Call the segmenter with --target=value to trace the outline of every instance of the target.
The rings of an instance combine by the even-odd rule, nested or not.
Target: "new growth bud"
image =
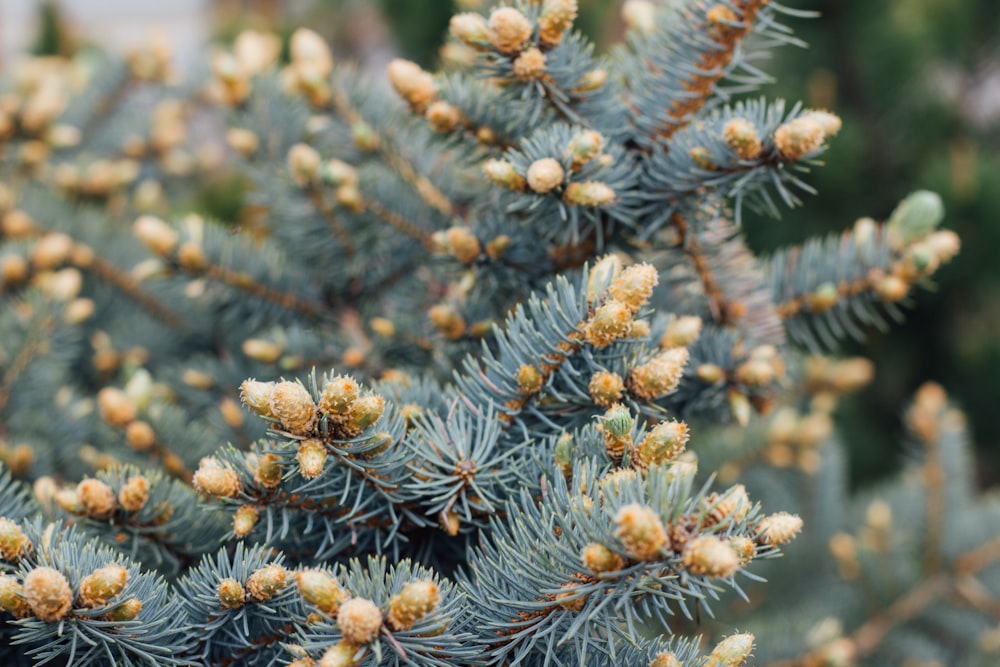
[[[128,578],[128,574],[125,568],[117,564],[111,564],[93,572],[82,580],[80,584],[78,598],[81,606],[92,608],[104,605],[124,590]]]
[[[414,624],[436,608],[440,602],[440,596],[437,585],[433,581],[425,580],[407,583],[400,592],[392,597],[389,604],[388,622],[394,630],[409,630]]]
[[[279,564],[270,564],[253,572],[247,581],[246,590],[250,599],[255,601],[264,602],[269,600],[275,595],[281,592],[287,584],[287,570]]]
[[[53,622],[61,619],[72,609],[73,599],[72,590],[65,576],[60,572],[50,567],[39,567],[32,570],[24,577],[23,584],[24,595],[32,614],[42,620],[48,622]]]
[[[490,42],[500,53],[511,54],[519,52],[531,36],[533,27],[529,20],[516,9],[509,7],[503,7],[493,11],[488,22]]]
[[[621,508],[614,517],[616,526],[615,537],[620,540],[626,553],[636,560],[656,560],[661,557],[661,551],[669,547],[669,538],[665,528],[659,516],[652,508],[636,504],[630,504]]]
[[[296,577],[299,592],[305,600],[314,606],[323,613],[329,616],[336,615],[341,604],[348,596],[333,576],[322,570],[314,569],[307,569],[297,573]]]
[[[372,601],[362,598],[352,598],[341,604],[337,616],[337,622],[344,639],[356,645],[365,644],[377,636],[381,627],[383,618],[380,610]]]

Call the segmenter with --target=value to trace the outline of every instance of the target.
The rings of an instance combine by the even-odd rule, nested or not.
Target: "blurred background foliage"
[[[802,240],[819,232],[846,229],[862,214],[884,220],[904,194],[922,188],[938,191],[946,202],[948,226],[960,233],[964,247],[959,258],[936,274],[937,292],[918,291],[906,324],[888,337],[873,330],[863,351],[877,363],[877,380],[840,410],[839,425],[850,448],[852,480],[863,487],[893,471],[908,454],[898,409],[922,382],[936,379],[967,410],[979,450],[981,483],[988,485],[1000,482],[1000,276],[1000,56],[1000,17],[996,0],[785,0],[785,6],[818,12],[816,19],[793,21],[796,32],[810,46],[778,50],[771,62],[761,64],[777,81],[766,93],[837,112],[845,126],[826,154],[829,165],[811,179],[819,193],[778,221],[750,214],[744,218],[752,248],[763,252]],[[433,68],[452,13],[480,4],[472,0],[217,0],[213,4],[216,39],[223,42],[245,27],[268,28],[286,36],[300,24],[321,32],[346,56],[377,70],[398,54]],[[582,0],[578,26],[601,47],[622,32],[618,0]],[[212,215],[232,220],[240,206],[240,182],[233,178],[220,180],[194,201]],[[44,3],[36,53],[67,52],[72,32],[61,27],[51,3]]]

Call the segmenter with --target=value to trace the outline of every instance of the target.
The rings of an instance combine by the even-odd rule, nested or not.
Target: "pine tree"
[[[575,0],[526,0],[453,17],[447,71],[434,74],[401,59],[388,66],[390,90],[333,58],[327,45],[307,28],[293,34],[283,63],[278,38],[249,30],[211,57],[211,74],[182,81],[159,43],[120,59],[30,60],[0,87],[1,399],[5,441],[0,489],[0,654],[5,664],[132,665],[731,665],[786,665],[901,664],[904,659],[985,666],[996,649],[1000,508],[971,491],[962,418],[935,385],[921,391],[907,417],[923,458],[878,497],[850,498],[829,418],[838,398],[871,379],[868,361],[817,356],[902,316],[907,297],[960,249],[934,193],[909,194],[884,224],[862,217],[845,231],[761,258],[747,249],[740,226],[742,211],[798,206],[841,120],[832,113],[754,96],[768,76],[755,64],[769,49],[798,43],[784,23],[798,14],[762,0],[626,2],[627,40],[602,56],[574,31]],[[241,186],[240,218],[216,221],[191,210],[220,171]]]

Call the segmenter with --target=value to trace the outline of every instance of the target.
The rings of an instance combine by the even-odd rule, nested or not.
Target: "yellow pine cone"
[[[134,403],[122,390],[112,387],[106,387],[101,389],[97,396],[98,408],[102,419],[112,427],[125,427],[136,418],[136,407]]]
[[[143,215],[136,219],[133,225],[133,233],[139,241],[156,254],[162,257],[170,255],[176,247],[179,240],[179,235],[172,227],[162,220],[156,217],[148,215]]]
[[[691,540],[685,545],[682,555],[682,561],[686,569],[693,574],[725,578],[733,576],[740,569],[740,558],[730,545],[713,535],[704,535]]]
[[[686,423],[674,420],[659,422],[650,430],[635,449],[635,461],[639,467],[647,468],[651,465],[663,465],[676,459],[684,450],[689,439],[689,431]]]
[[[225,609],[235,609],[243,606],[246,600],[246,595],[245,590],[242,584],[236,580],[231,578],[227,578],[220,581],[216,590],[217,597],[221,606]]]
[[[527,173],[527,184],[535,193],[544,194],[549,192],[562,184],[565,177],[565,171],[559,162],[553,158],[543,158],[533,162],[529,167]]]
[[[383,618],[380,610],[372,601],[362,598],[351,598],[340,605],[337,616],[337,624],[345,640],[356,645],[364,644],[374,639],[378,634],[381,627]]]
[[[479,242],[475,235],[465,226],[453,226],[448,231],[446,237],[450,254],[457,260],[462,263],[467,264],[474,262],[480,255],[482,250]]]
[[[352,402],[347,418],[342,425],[343,432],[349,437],[354,437],[376,422],[383,414],[385,409],[384,400],[381,396],[373,395],[361,397]]]
[[[30,541],[17,523],[4,517],[0,517],[0,558],[11,562],[15,562],[30,551],[31,547]]]
[[[322,391],[319,404],[319,410],[335,422],[340,422],[346,419],[352,403],[358,398],[361,389],[354,378],[340,374],[326,383]]]
[[[205,495],[221,498],[237,496],[242,490],[242,486],[238,473],[228,468],[223,468],[215,458],[207,457],[201,460],[198,470],[193,474],[192,483],[195,489]]]
[[[389,63],[388,70],[388,77],[392,86],[405,101],[418,112],[422,112],[437,96],[437,87],[431,74],[412,61],[396,58]]]
[[[623,270],[612,282],[607,292],[609,297],[626,305],[633,314],[637,313],[648,301],[651,296],[655,287],[658,283],[658,271],[651,265],[643,263],[633,265]]]
[[[407,583],[401,591],[390,599],[389,610],[387,617],[388,622],[394,630],[409,630],[414,624],[436,608],[440,602],[440,596],[437,585],[431,579]]]
[[[608,407],[616,403],[621,400],[625,388],[624,381],[618,374],[613,372],[603,370],[597,372],[592,376],[588,386],[589,392],[595,404],[604,407]]]
[[[649,667],[683,667],[683,665],[673,652],[665,651],[657,654],[649,664]]]
[[[126,443],[133,449],[140,452],[148,451],[154,447],[156,443],[156,435],[154,430],[148,422],[137,420],[129,423],[126,427]]]
[[[234,512],[233,519],[233,532],[239,538],[244,537],[251,532],[257,523],[259,516],[259,509],[252,505],[243,505]]]
[[[564,201],[571,205],[590,207],[599,207],[612,203],[616,196],[615,191],[605,183],[599,181],[572,182],[566,187],[563,197]]]
[[[323,613],[329,616],[336,615],[342,602],[348,598],[347,594],[340,586],[335,577],[322,570],[313,569],[299,571],[296,576],[298,589],[303,599],[310,603]]]
[[[272,382],[259,382],[253,379],[247,379],[240,386],[241,398],[242,402],[252,411],[259,416],[264,417],[272,417],[270,402],[271,396],[276,383]]]
[[[842,126],[842,121],[837,115],[825,110],[808,109],[804,112],[803,116],[809,118],[820,125],[826,138],[834,136],[839,132]]]
[[[619,570],[623,568],[625,564],[624,558],[600,543],[589,543],[583,549],[581,553],[581,560],[584,566],[591,572],[595,574]]]
[[[359,663],[354,657],[357,653],[360,647],[344,639],[325,651],[319,663],[319,667],[353,667]]]
[[[721,495],[714,493],[707,497],[704,502],[705,508],[709,508],[704,521],[708,525],[715,525],[730,520],[735,523],[742,521],[753,507],[745,488],[742,484],[736,484]]]
[[[616,526],[615,537],[621,541],[626,553],[636,560],[658,560],[661,556],[661,551],[669,547],[669,538],[666,530],[659,516],[652,508],[633,503],[622,507],[617,513],[614,518]]]
[[[539,16],[539,42],[546,47],[553,47],[559,44],[567,30],[571,27],[577,16],[578,8],[577,0],[545,0]]]
[[[531,36],[533,27],[529,20],[516,9],[509,7],[505,7],[494,10],[491,14],[488,23],[491,44],[501,53],[510,54],[519,52]]]
[[[278,564],[270,564],[253,572],[247,581],[246,590],[250,599],[262,602],[268,601],[275,595],[281,592],[288,583],[288,574],[286,569]]]
[[[0,610],[4,610],[10,613],[16,618],[25,618],[33,614],[25,598],[23,588],[14,576],[10,575],[0,575]]]
[[[591,130],[587,130],[574,135],[567,147],[566,152],[572,159],[572,167],[574,171],[579,169],[586,164],[599,155],[603,146],[604,138],[599,132]]]
[[[450,21],[449,28],[451,35],[467,45],[479,50],[487,48],[491,41],[490,30],[484,17],[475,13],[460,13],[453,16]]]
[[[148,500],[150,486],[148,481],[142,474],[129,479],[120,489],[118,495],[118,501],[122,508],[130,512],[136,512],[142,509]]]
[[[450,306],[446,304],[437,304],[429,309],[428,314],[431,321],[438,330],[448,339],[455,340],[462,338],[466,331],[466,324],[463,318]]]
[[[513,70],[516,77],[523,81],[528,81],[540,79],[546,73],[546,57],[538,48],[529,48],[520,54],[515,60],[513,64]]]
[[[787,161],[795,161],[819,149],[825,138],[823,127],[820,122],[808,116],[801,116],[778,127],[774,133],[774,143],[783,159]]]
[[[23,583],[24,596],[33,615],[46,622],[53,622],[61,619],[72,609],[73,599],[73,592],[65,576],[60,572],[50,567],[38,567],[29,572],[24,578]]]
[[[544,376],[535,366],[529,365],[523,365],[519,367],[516,375],[516,379],[519,393],[526,396],[530,396],[538,393],[541,389],[545,380]]]
[[[317,408],[308,390],[299,383],[286,381],[276,383],[271,393],[269,404],[269,409],[272,415],[279,420],[283,428],[295,435],[310,435],[317,424]]]
[[[115,607],[102,617],[103,620],[115,622],[125,622],[135,620],[142,609],[142,601],[136,598],[131,598],[120,604]]]
[[[322,473],[328,456],[327,451],[322,441],[315,439],[308,439],[300,443],[298,447],[296,458],[299,465],[301,475],[306,479],[313,479]]]
[[[744,664],[753,649],[754,635],[746,633],[729,636],[721,641],[713,650],[703,667],[738,667]]]
[[[124,590],[128,578],[128,574],[125,568],[117,564],[110,564],[93,572],[82,580],[80,584],[78,598],[80,604],[85,607],[94,608],[105,604]]]
[[[256,466],[254,470],[254,479],[257,483],[266,488],[274,488],[281,484],[282,476],[282,469],[280,463],[280,457],[272,453],[267,453],[260,456],[257,460]]]
[[[759,538],[763,543],[773,545],[780,545],[790,541],[802,530],[803,522],[799,516],[783,512],[779,512],[765,517],[758,525]]]
[[[616,300],[609,300],[597,309],[593,316],[585,326],[584,335],[585,341],[597,348],[606,347],[618,339],[626,336],[630,333],[634,322],[631,310],[624,304]]]
[[[117,506],[117,499],[112,489],[105,483],[96,479],[87,479],[80,482],[77,487],[77,493],[81,507],[88,516],[100,520],[109,518],[114,512]]]
[[[725,142],[741,160],[752,160],[758,158],[762,149],[762,143],[755,127],[751,122],[743,118],[732,118],[723,126],[723,137]]]
[[[631,369],[628,380],[628,387],[631,394],[641,400],[654,400],[660,398],[676,391],[682,378],[683,372],[689,358],[689,353],[686,347],[678,347],[665,350],[659,353],[651,361]]]
[[[703,323],[701,318],[697,316],[683,316],[675,318],[669,323],[662,336],[659,342],[659,346],[664,349],[687,346],[696,341],[700,335]]]
[[[525,179],[517,172],[512,164],[505,160],[491,159],[484,162],[483,166],[484,172],[489,180],[496,184],[514,191],[523,191],[526,184]]]

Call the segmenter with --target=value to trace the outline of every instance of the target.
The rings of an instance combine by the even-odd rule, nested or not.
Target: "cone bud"
[[[284,429],[295,435],[309,435],[316,426],[317,418],[317,408],[308,390],[299,383],[284,381],[275,384],[271,393],[269,407],[271,414],[278,419]]]
[[[492,259],[495,260],[501,259],[506,253],[511,243],[511,238],[507,235],[499,235],[487,243],[486,248],[487,255]]]
[[[230,148],[245,157],[249,156],[256,152],[259,146],[259,137],[251,130],[244,128],[230,128],[226,133],[226,141]]]
[[[528,81],[540,79],[546,73],[546,56],[537,48],[533,47],[523,51],[513,62],[513,72],[517,78],[524,81]]]
[[[24,577],[23,584],[24,596],[33,615],[46,622],[53,622],[61,619],[72,609],[73,599],[72,590],[65,576],[60,572],[50,567],[39,567],[32,570]]]
[[[893,303],[901,300],[906,297],[909,290],[909,284],[897,275],[887,275],[874,284],[874,290],[877,296],[883,301],[889,303]]]
[[[236,609],[243,606],[246,600],[246,594],[243,585],[237,580],[231,578],[227,578],[220,581],[216,590],[217,597],[222,607],[226,609]]]
[[[688,426],[685,422],[674,420],[660,422],[650,430],[636,448],[635,457],[637,464],[644,468],[657,464],[666,464],[676,459],[684,450],[689,438]]]
[[[455,340],[462,338],[466,330],[466,324],[463,318],[450,306],[446,304],[437,304],[429,309],[428,314],[431,321],[438,330],[448,339]]]
[[[93,608],[104,605],[124,590],[128,578],[128,574],[125,568],[117,564],[111,564],[96,570],[81,581],[78,596],[79,602],[83,607]]]
[[[308,63],[315,75],[319,77],[326,77],[331,73],[333,65],[333,57],[327,44],[320,35],[310,29],[300,28],[293,33],[289,44],[292,63]]]
[[[340,605],[337,615],[337,624],[345,640],[357,645],[364,644],[375,638],[378,634],[382,624],[382,614],[378,607],[371,601],[363,598],[351,598]]]
[[[128,622],[136,619],[142,608],[142,601],[136,598],[131,598],[111,610],[103,616],[103,620],[115,622]]]
[[[305,187],[317,178],[321,164],[321,159],[319,153],[309,145],[303,143],[299,143],[292,146],[288,153],[287,164],[289,172],[294,182],[301,187]]]
[[[25,597],[23,588],[14,576],[5,574],[0,576],[0,609],[4,610],[12,614],[16,618],[20,619],[32,615],[32,612]]]
[[[359,663],[354,658],[360,647],[344,639],[343,639],[327,649],[324,653],[319,663],[319,667],[353,667]]]
[[[254,478],[256,482],[265,488],[271,489],[277,487],[281,482],[283,473],[280,462],[280,457],[273,453],[267,453],[262,455],[258,458],[256,467],[254,471]]]
[[[613,202],[616,196],[615,191],[605,183],[597,181],[590,181],[579,183],[571,183],[567,186],[563,196],[565,202],[571,205],[590,207],[597,207],[604,206]]]
[[[446,134],[452,132],[462,121],[462,114],[459,108],[445,101],[438,100],[429,105],[425,113],[425,117],[432,128],[439,133]]]
[[[503,7],[493,11],[488,22],[490,42],[501,53],[509,54],[519,52],[530,37],[534,28],[527,18],[516,9],[509,7]]]
[[[802,529],[803,521],[799,516],[784,512],[780,512],[765,517],[758,525],[759,540],[765,544],[776,545],[784,544],[792,540]]]
[[[755,127],[750,121],[744,118],[732,118],[723,126],[723,138],[726,143],[741,160],[752,160],[758,158],[762,149],[762,143]]]
[[[109,518],[115,510],[117,505],[117,499],[112,489],[105,482],[95,479],[87,479],[80,482],[77,487],[77,494],[84,513],[92,518],[101,520]]]
[[[625,562],[622,556],[609,549],[604,545],[597,543],[589,543],[582,549],[581,556],[581,560],[584,566],[591,572],[595,574],[599,574],[607,572],[620,570],[624,567]]]
[[[654,400],[670,394],[677,390],[689,357],[688,348],[678,347],[660,352],[650,361],[632,369],[629,375],[628,382],[629,391],[634,396],[642,400]]]
[[[305,569],[296,574],[298,589],[303,599],[310,603],[323,613],[329,616],[336,615],[341,603],[348,597],[346,592],[341,588],[335,577],[322,570],[316,569]]]
[[[388,76],[391,84],[398,94],[412,107],[420,113],[434,100],[437,95],[437,87],[431,74],[412,61],[396,58],[389,63],[388,70]]]
[[[563,433],[557,440],[553,455],[555,463],[565,476],[569,477],[572,472],[573,454],[575,449],[575,445],[573,437],[570,433]]]
[[[622,270],[622,260],[616,255],[610,254],[604,256],[594,264],[590,271],[588,279],[588,301],[595,301],[599,296],[603,296],[620,274]]]
[[[298,447],[296,458],[299,465],[301,475],[306,479],[312,479],[320,475],[323,471],[328,455],[325,447],[321,441],[316,439],[309,439],[301,442]]]
[[[359,434],[377,421],[383,415],[385,408],[384,399],[377,395],[370,395],[359,398],[352,402],[347,420],[343,424],[344,432],[352,437]]]
[[[643,263],[633,265],[627,268],[614,278],[607,292],[608,296],[625,304],[633,314],[637,313],[648,301],[651,296],[655,287],[658,283],[658,271],[651,265]]]
[[[484,17],[475,13],[458,13],[451,18],[449,26],[450,33],[456,38],[467,45],[477,49],[485,49],[491,42],[490,30]]]
[[[742,634],[736,634],[726,638],[716,645],[703,667],[738,667],[744,664],[753,649],[754,635],[747,633]]]
[[[15,562],[30,551],[31,547],[30,541],[16,522],[4,517],[0,517],[0,558],[11,562]]]
[[[890,234],[897,246],[905,246],[926,236],[938,226],[944,217],[944,206],[940,196],[933,192],[924,190],[912,193],[901,201],[890,216],[887,225]]]
[[[32,252],[31,262],[38,270],[50,270],[56,268],[68,260],[74,246],[73,240],[65,234],[59,233],[48,233],[37,241]]]
[[[567,147],[566,152],[572,159],[572,167],[574,171],[578,170],[583,166],[599,155],[603,146],[604,138],[598,131],[588,130],[579,133],[573,136]]]
[[[447,233],[447,241],[450,253],[460,262],[466,264],[474,262],[481,255],[481,247],[479,242],[475,235],[465,226],[452,226]]]
[[[784,123],[774,131],[774,143],[781,157],[787,161],[794,161],[814,152],[820,148],[824,139],[823,125],[806,115]]]
[[[506,160],[490,159],[483,164],[484,171],[487,177],[494,183],[503,187],[516,191],[523,191],[526,183],[524,178],[517,173],[513,165]]]
[[[279,564],[270,564],[253,572],[247,581],[246,590],[250,599],[255,601],[266,602],[283,590],[288,583],[288,574],[286,569]]]
[[[826,138],[835,136],[840,130],[842,126],[842,120],[835,114],[825,110],[819,110],[811,109],[805,111],[803,115],[809,118],[820,125]]]
[[[229,468],[222,468],[217,461],[209,456],[201,460],[198,470],[194,474],[192,480],[194,488],[202,494],[220,498],[235,497],[242,491],[242,485],[238,474]]]
[[[655,13],[656,9],[653,3],[649,0],[627,0],[622,7],[622,18],[629,29],[646,34],[652,33],[656,27]]]
[[[615,537],[620,540],[627,554],[637,560],[655,560],[661,557],[661,551],[669,546],[669,538],[665,528],[659,516],[652,508],[636,504],[629,504],[621,508],[616,514],[614,519],[616,526]]]
[[[756,546],[752,540],[743,536],[734,536],[729,539],[729,545],[737,555],[740,561],[741,565],[744,565],[752,560],[756,554]]]
[[[247,379],[240,386],[241,398],[242,402],[252,411],[256,414],[262,417],[269,417],[273,416],[271,411],[270,404],[271,396],[275,386],[275,382],[259,382],[252,379]]]
[[[602,69],[595,69],[584,74],[579,81],[577,86],[571,91],[574,93],[585,93],[594,91],[602,87],[607,80],[608,74],[606,70]]]
[[[633,325],[632,311],[627,306],[618,300],[609,300],[597,309],[593,316],[587,324],[584,333],[585,340],[594,347],[599,348],[606,347],[618,339],[627,336]]]
[[[148,480],[143,475],[138,475],[130,478],[120,489],[118,495],[118,502],[124,510],[131,512],[136,512],[142,509],[148,500],[150,486]]]
[[[136,407],[132,400],[121,390],[113,387],[104,387],[98,394],[97,398],[100,415],[105,422],[114,427],[123,427],[135,419],[136,413]]]
[[[696,341],[700,335],[703,323],[700,317],[696,316],[682,316],[674,319],[669,323],[661,338],[659,343],[660,347],[665,349],[670,348],[687,346]]]
[[[565,171],[559,162],[553,158],[543,158],[533,162],[529,167],[527,173],[527,182],[529,187],[535,192],[541,194],[547,193],[554,189],[562,184],[565,177]]]
[[[589,392],[595,404],[604,407],[608,407],[621,400],[625,388],[623,379],[616,373],[603,370],[597,372],[592,376],[588,386]]]
[[[690,540],[686,545],[682,553],[682,561],[686,569],[693,574],[711,577],[720,577],[725,578],[733,576],[740,567],[740,558],[728,543],[713,535],[704,535]]]
[[[586,595],[581,595],[576,592],[578,585],[573,583],[568,583],[561,586],[564,591],[555,595],[554,601],[564,610],[576,612],[581,611],[585,605],[586,601]]]
[[[407,583],[399,593],[391,598],[387,618],[389,625],[396,630],[409,630],[414,624],[436,608],[440,602],[440,594],[437,586],[432,580],[422,580]]]
[[[518,368],[516,378],[517,380],[518,392],[526,396],[530,396],[539,392],[544,384],[545,378],[535,366],[531,365],[523,365]]]
[[[242,538],[251,532],[258,522],[259,516],[259,510],[256,506],[250,505],[243,505],[234,512],[233,519],[233,531],[237,538]]]
[[[351,376],[338,375],[324,385],[320,399],[319,409],[322,413],[337,421],[342,421],[349,411],[353,402],[358,398],[360,389],[358,384]]]
[[[567,30],[571,27],[577,16],[578,8],[577,0],[545,0],[540,13],[538,22],[539,30],[539,40],[542,45],[550,48],[559,44]]]

